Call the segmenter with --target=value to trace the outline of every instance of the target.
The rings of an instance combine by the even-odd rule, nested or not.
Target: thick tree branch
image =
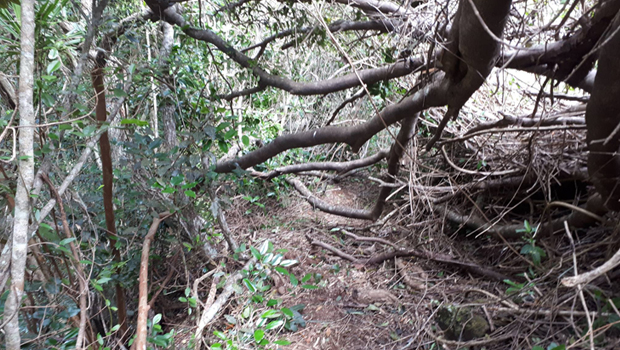
[[[350,74],[340,77],[318,82],[306,83],[301,83],[282,77],[271,74],[258,66],[256,61],[234,48],[229,44],[210,30],[193,28],[174,8],[170,7],[164,11],[164,18],[168,23],[177,25],[183,30],[185,34],[193,38],[213,45],[242,67],[250,70],[260,78],[260,84],[281,89],[295,95],[310,95],[325,94],[343,90],[363,84],[373,84],[380,81],[408,75],[424,64],[421,60],[406,60],[384,67],[358,71],[361,81],[356,74]]]
[[[509,68],[524,70],[552,77],[564,81],[570,85],[580,87],[590,92],[591,71],[597,56],[593,53],[599,40],[608,29],[611,22],[620,9],[620,0],[601,1],[601,7],[595,12],[593,17],[587,17],[582,20],[586,23],[581,29],[566,39],[555,42],[542,44],[531,48],[526,51],[508,50],[504,52],[498,65]]]
[[[352,208],[332,205],[315,196],[301,181],[295,178],[287,178],[286,181],[290,184],[310,202],[315,208],[328,213],[351,218],[370,220],[377,220],[381,215],[387,199],[394,188],[387,186],[382,187],[375,205],[372,209],[366,210]],[[400,168],[400,160],[404,152],[404,148],[413,134],[417,120],[418,114],[409,117],[404,120],[396,140],[393,144],[389,154],[388,171],[384,178],[385,182],[392,183]],[[323,163],[322,166],[328,166],[332,167],[334,163]],[[357,165],[367,163],[368,157],[363,162],[357,161]]]
[[[351,146],[355,152],[369,139],[384,128],[429,107],[441,106],[446,104],[446,91],[448,87],[439,80],[420,90],[411,97],[403,100],[399,103],[386,107],[383,111],[365,123],[350,127],[329,126],[293,134],[288,134],[280,136],[270,143],[237,159],[220,162],[216,165],[215,171],[221,173],[230,172],[238,167],[244,169],[261,163],[284,151],[295,148],[308,147],[329,143],[344,142]]]

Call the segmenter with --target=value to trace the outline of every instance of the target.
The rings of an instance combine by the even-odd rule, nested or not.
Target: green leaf
[[[214,335],[223,340],[226,340],[227,338],[225,334],[221,332],[216,330],[216,331],[212,332],[214,333]]]
[[[196,198],[196,193],[194,191],[190,190],[186,190],[185,192],[184,190],[185,195],[186,195],[191,198]]]
[[[254,331],[254,338],[256,342],[260,342],[264,337],[264,331],[259,329],[258,329]]]
[[[293,286],[297,286],[299,282],[297,278],[292,274],[289,275],[290,282]]]
[[[248,147],[250,143],[250,140],[248,136],[244,135],[243,135],[241,139],[243,143],[246,147]]]
[[[262,318],[275,318],[280,316],[281,315],[279,311],[273,310],[268,310],[262,314],[261,317]]]
[[[51,62],[50,62],[47,67],[47,74],[50,75],[59,69],[60,69],[61,65],[61,64],[60,60],[55,60]]]
[[[124,90],[117,88],[113,90],[114,96],[117,97],[121,98],[125,98],[129,96]]]
[[[273,249],[273,245],[269,240],[265,240],[267,241],[264,241],[260,248],[260,251],[261,255],[264,255],[271,252]]]
[[[290,318],[294,317],[293,316],[293,311],[288,308],[282,308],[281,311],[284,315]]]
[[[70,237],[72,238],[67,238],[60,241],[59,244],[59,245],[63,246],[74,241],[76,241],[76,237]]]
[[[262,255],[256,248],[252,247],[250,247],[250,250],[252,254],[256,259],[260,259],[262,256]]]
[[[132,124],[137,126],[144,127],[149,125],[149,123],[148,121],[144,121],[137,119],[125,119],[121,120],[121,125],[123,125]]]
[[[291,342],[285,339],[282,339],[272,342],[277,345],[284,345],[282,346],[290,345],[291,343]]]
[[[313,290],[314,289],[318,289],[319,287],[315,285],[306,284],[301,286],[302,288],[307,289]]]
[[[284,320],[280,319],[281,320],[275,320],[269,323],[265,326],[265,329],[269,330],[280,327],[283,323],[284,325]]]
[[[171,183],[173,186],[177,186],[183,182],[184,178],[184,176],[182,175],[177,175],[179,176],[175,176],[171,179]]]
[[[287,259],[288,260],[284,260],[279,263],[280,266],[289,267],[298,263],[298,261],[297,260],[293,260]]]
[[[162,314],[156,314],[153,319],[153,320],[152,324],[154,325],[159,323],[160,322],[162,318]]]
[[[249,279],[245,278],[243,280],[244,285],[245,285],[248,289],[251,293],[255,293],[256,291],[256,287]]]

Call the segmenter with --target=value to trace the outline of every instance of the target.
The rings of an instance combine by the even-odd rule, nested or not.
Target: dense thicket
[[[173,267],[181,255],[186,277],[168,292],[204,310],[197,319],[194,346],[200,348],[204,331],[243,279],[250,292],[259,277],[279,285],[271,275],[249,274],[257,260],[275,268],[284,259],[267,243],[264,250],[246,251],[245,238],[230,231],[223,208],[240,195],[255,208],[265,208],[256,193],[280,199],[290,189],[320,211],[367,222],[357,229],[374,231],[399,214],[413,222],[434,218],[457,229],[502,242],[530,265],[524,279],[543,278],[542,257],[548,256],[535,240],[566,231],[575,250],[571,232],[598,225],[596,231],[615,236],[620,199],[620,0],[559,1],[465,0],[392,1],[368,0],[299,1],[240,0],[236,2],[151,0],[143,1],[67,0],[0,1],[0,194],[2,249],[0,262],[4,339],[7,349],[124,346],[135,336],[137,346],[169,346],[174,340],[151,316],[147,339],[147,313],[175,274]],[[404,256],[425,257],[494,281],[517,278],[513,271],[497,271],[445,255],[419,251],[416,244],[362,260],[308,237],[308,241],[356,264],[374,264]],[[332,203],[310,179],[341,181],[369,170],[363,187],[374,200],[364,203]],[[207,265],[215,285],[224,271],[217,301],[214,288],[205,305],[199,301],[192,264]],[[620,264],[620,252],[605,255],[603,269],[565,281],[566,286],[588,283]],[[167,275],[149,269],[149,263],[170,265]],[[507,240],[517,240],[524,247],[518,253]],[[548,277],[558,268],[549,256]],[[164,285],[153,290],[153,272]]]

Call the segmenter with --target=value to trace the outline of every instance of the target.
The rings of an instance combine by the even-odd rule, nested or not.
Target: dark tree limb
[[[588,170],[597,191],[602,195],[605,206],[611,210],[620,211],[620,58],[620,17],[616,17],[610,29],[611,34],[601,52],[598,64],[600,74],[597,74],[590,101],[586,110],[586,120],[588,129],[587,140],[589,149],[588,162]]]
[[[614,0],[603,1],[592,17],[586,16],[581,20],[584,24],[580,30],[566,39],[551,43],[547,43],[521,51],[509,50],[504,52],[498,65],[503,67],[524,70],[554,78],[574,86],[578,86],[589,92],[590,82],[593,76],[591,72],[597,55],[592,54],[602,36],[608,31],[609,25],[620,9],[620,0]]]
[[[441,80],[432,83],[412,96],[396,104],[390,105],[377,115],[365,123],[350,127],[329,126],[298,133],[279,136],[272,142],[239,158],[220,162],[216,166],[215,171],[221,173],[230,172],[238,167],[245,169],[261,163],[284,151],[295,148],[308,147],[330,143],[344,142],[352,147],[353,151],[357,152],[362,145],[374,135],[385,128],[385,125],[391,125],[428,107],[445,105],[445,91],[446,87]]]
[[[218,98],[221,98],[226,100],[227,101],[231,101],[236,98],[238,97],[251,95],[265,90],[268,86],[259,82],[259,85],[255,87],[239,91],[235,91],[229,94],[225,95],[218,96]]]
[[[259,77],[262,84],[281,89],[295,95],[310,95],[325,94],[343,90],[363,84],[373,84],[380,81],[404,76],[411,73],[424,64],[421,60],[411,60],[403,61],[384,67],[358,71],[359,79],[357,74],[350,74],[340,77],[318,82],[308,83],[301,83],[282,77],[271,74],[258,66],[255,61],[232,46],[210,30],[193,28],[181,15],[177,13],[173,6],[164,11],[164,18],[168,23],[177,25],[183,30],[185,34],[193,38],[213,45],[222,52],[242,67],[250,70]]]

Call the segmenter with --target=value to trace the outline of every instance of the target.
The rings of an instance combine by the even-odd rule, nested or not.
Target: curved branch
[[[583,18],[586,23],[579,31],[566,39],[533,47],[526,51],[506,50],[497,65],[504,67],[528,71],[533,73],[540,74],[562,80],[571,85],[582,88],[587,91],[591,90],[593,82],[592,69],[597,56],[592,53],[600,39],[607,31],[612,21],[620,9],[620,0],[610,0],[604,2],[591,18]]]
[[[374,30],[384,33],[395,31],[396,26],[390,21],[386,20],[352,21],[340,20],[334,22],[328,26],[329,30],[333,33],[344,31],[351,31]],[[241,52],[246,52],[259,47],[263,47],[272,42],[278,39],[297,34],[304,34],[317,29],[314,25],[313,27],[294,28],[288,29],[272,35],[264,39],[260,43],[254,44],[241,50]]]
[[[291,165],[278,168],[266,174],[262,173],[258,174],[258,176],[266,180],[272,179],[278,176],[286,174],[299,173],[309,171],[336,171],[341,174],[343,174],[351,170],[366,167],[376,163],[389,156],[389,150],[382,150],[371,156],[346,162],[316,162]]]
[[[228,101],[230,101],[238,97],[251,95],[252,94],[263,91],[267,88],[267,85],[261,84],[259,81],[259,85],[255,87],[239,91],[235,91],[231,93],[230,94],[217,96],[219,98],[224,99]]]
[[[220,162],[216,165],[215,172],[222,173],[230,172],[237,168],[245,169],[261,163],[284,151],[295,148],[309,147],[324,144],[342,142],[351,146],[356,153],[362,145],[373,136],[388,126],[413,115],[427,108],[445,105],[448,86],[441,79],[418,91],[411,97],[404,100],[399,103],[388,106],[380,113],[365,123],[350,127],[330,126],[320,128],[294,134],[288,134],[280,136],[270,143],[237,159]]]
[[[347,207],[332,205],[315,196],[302,182],[295,178],[287,178],[286,181],[293,186],[304,196],[308,202],[321,211],[350,218],[370,220],[377,220],[381,215],[387,199],[394,188],[385,186],[381,188],[379,195],[374,207],[369,210],[358,209]],[[404,148],[413,134],[419,113],[405,119],[400,130],[396,140],[393,144],[389,154],[388,170],[387,175],[383,178],[388,182],[393,183],[400,167],[400,160],[404,152]]]
[[[360,89],[359,91],[349,98],[343,101],[333,112],[331,117],[325,125],[328,126],[332,123],[338,114],[347,104],[352,103],[366,95],[366,91],[364,89]]]
[[[176,12],[175,8],[171,7],[164,11],[164,18],[168,23],[178,25],[185,34],[195,39],[212,44],[238,64],[244,68],[249,69],[260,78],[262,84],[281,89],[295,95],[310,95],[325,94],[343,90],[363,84],[372,84],[383,80],[396,78],[407,75],[423,65],[422,60],[407,60],[383,67],[358,71],[361,81],[356,74],[350,74],[340,77],[312,83],[301,83],[282,77],[271,74],[259,67],[255,61],[229,44],[210,30],[193,28],[189,24],[183,17]]]
[[[313,194],[299,179],[293,178],[286,178],[285,181],[291,185],[314,207],[324,212],[345,217],[359,219],[370,220],[374,219],[372,210],[359,209],[335,205],[332,205],[322,200]]]

